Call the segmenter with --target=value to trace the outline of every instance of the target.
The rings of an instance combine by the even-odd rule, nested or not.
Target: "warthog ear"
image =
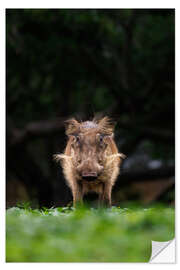
[[[78,121],[73,118],[72,119],[66,120],[65,123],[66,135],[73,135],[79,132],[80,124]]]
[[[111,121],[113,120],[108,117],[106,115],[105,117],[98,121],[98,127],[101,133],[107,134],[108,135],[112,135],[113,137],[114,126],[115,128],[115,122]]]

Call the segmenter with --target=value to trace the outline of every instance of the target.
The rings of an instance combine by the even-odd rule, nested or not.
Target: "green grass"
[[[70,208],[57,208],[38,210],[34,210],[29,207],[24,209],[19,207],[14,207],[7,210],[6,233],[6,261],[9,262],[148,262],[151,255],[151,240],[158,241],[167,241],[174,238],[174,209],[160,206],[157,207],[144,209],[135,207],[122,209],[114,206],[110,209],[103,209],[81,208],[76,209]]]

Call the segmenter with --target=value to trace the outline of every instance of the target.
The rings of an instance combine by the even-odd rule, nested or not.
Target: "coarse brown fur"
[[[54,158],[61,163],[66,180],[72,192],[74,207],[77,202],[82,202],[84,194],[91,192],[99,193],[99,204],[106,202],[110,207],[111,203],[111,196],[112,188],[118,176],[120,165],[125,157],[123,153],[118,153],[118,150],[113,138],[114,125],[108,117],[105,117],[100,120],[96,120],[81,122],[79,123],[77,120],[73,119],[66,121],[66,134],[68,137],[68,141],[65,149],[64,154],[60,154],[54,155]]]

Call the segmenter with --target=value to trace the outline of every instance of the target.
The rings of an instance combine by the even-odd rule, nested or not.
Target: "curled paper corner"
[[[175,239],[172,239],[172,240],[164,242],[152,241],[152,250],[151,257],[149,261],[151,263],[175,263]]]

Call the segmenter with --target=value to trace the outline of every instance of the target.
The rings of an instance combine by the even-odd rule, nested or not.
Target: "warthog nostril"
[[[83,173],[82,174],[82,178],[87,181],[92,181],[96,180],[97,176],[98,176],[96,172],[85,172]]]

